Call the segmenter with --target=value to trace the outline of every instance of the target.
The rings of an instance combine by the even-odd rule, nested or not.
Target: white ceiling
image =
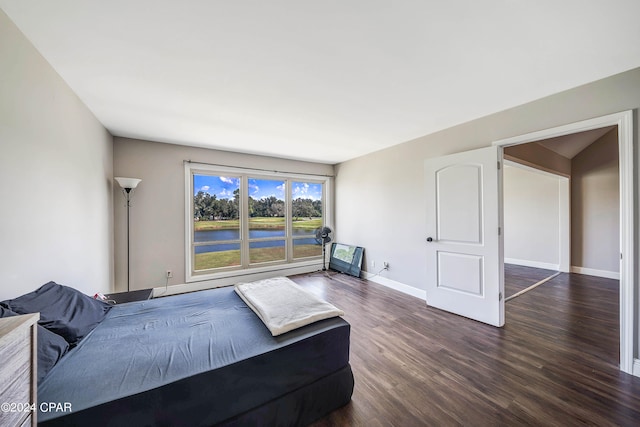
[[[322,0],[232,0],[0,0],[0,6],[113,135],[330,163],[340,162],[586,83],[640,66],[640,0],[461,0],[457,1],[415,0]]]

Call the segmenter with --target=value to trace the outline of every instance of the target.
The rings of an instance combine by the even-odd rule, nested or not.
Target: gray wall
[[[505,148],[505,157],[536,168],[571,177],[571,266],[573,271],[607,277],[618,277],[620,264],[619,254],[620,250],[619,227],[620,210],[619,185],[619,158],[617,129],[613,129],[571,159],[567,159],[561,156],[547,156],[551,151],[534,143]],[[539,224],[548,215],[541,207],[546,206],[552,209],[551,200],[544,201],[545,196],[537,190],[540,183],[528,182],[524,173],[517,173],[505,167],[504,201],[505,209],[505,258],[515,258],[528,252],[532,258],[524,258],[525,261],[540,262],[545,252],[542,239],[535,245],[537,238],[548,233],[542,228],[540,234],[529,235],[531,247],[525,248],[520,246],[529,220]],[[538,201],[532,204],[525,198],[528,193],[533,193]],[[548,246],[549,255],[555,252],[556,247],[554,242]],[[514,188],[514,184],[510,179],[518,179],[518,188]],[[518,239],[514,240],[511,230],[516,230]],[[530,210],[535,210],[539,216],[529,214]]]
[[[370,260],[385,260],[390,262],[390,270],[382,273],[383,277],[421,290],[425,289],[426,274],[425,267],[426,207],[424,183],[424,159],[489,146],[493,141],[632,109],[637,110],[640,105],[640,68],[611,77],[429,135],[337,165],[336,170],[336,234],[338,239],[365,247],[368,271],[373,271]],[[634,144],[637,148],[639,129],[636,111],[634,115]],[[638,254],[638,218],[635,218],[634,248]],[[636,264],[636,280],[634,284],[637,313],[638,276]],[[637,171],[639,153],[636,149],[634,163]],[[638,186],[636,173],[636,195]]]
[[[571,191],[572,197],[572,266],[580,267],[608,272],[619,273],[620,259],[619,218],[619,178],[618,135],[615,128],[603,136],[572,159]]]
[[[15,297],[33,290],[50,280],[74,287],[88,294],[111,291],[113,263],[112,259],[113,237],[111,176],[112,168],[112,137],[4,13],[0,10],[0,198],[0,266],[2,281],[0,288],[0,299]]]
[[[133,197],[130,214],[131,258],[131,289],[138,289],[165,286],[165,272],[169,269],[173,271],[173,278],[168,281],[169,286],[185,284],[185,193],[184,160],[237,167],[273,170],[298,173],[333,175],[335,169],[330,165],[305,162],[191,147],[116,137],[114,141],[114,176],[134,177],[142,180]],[[114,188],[115,254],[115,282],[118,290],[126,290],[126,213],[125,204],[119,188]],[[184,286],[182,290],[191,289]]]
[[[385,277],[424,290],[425,272],[423,267],[425,227],[424,221],[425,209],[423,174],[424,159],[491,145],[496,140],[630,109],[636,109],[640,104],[640,68],[628,72],[467,123],[393,147],[337,165],[336,170],[336,232],[340,239],[365,246],[368,261],[385,259],[392,264]],[[638,134],[637,117],[634,118],[636,144]],[[369,262],[367,269],[373,271]]]
[[[559,269],[560,261],[560,181],[559,177],[532,171],[517,167],[505,166],[503,176],[504,252],[505,262],[542,268]]]

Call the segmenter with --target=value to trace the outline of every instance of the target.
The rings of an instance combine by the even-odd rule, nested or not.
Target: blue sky
[[[240,178],[234,177],[212,176],[209,175],[193,175],[194,183],[194,195],[201,191],[212,195],[216,195],[218,199],[233,199],[233,191],[239,187]]]
[[[216,176],[206,175],[194,175],[194,195],[201,191],[217,196],[218,199],[229,199],[233,198],[233,191],[239,187],[240,183],[240,177],[234,177]],[[255,199],[259,199],[274,196],[284,201],[285,182],[282,180],[273,180],[249,178],[248,181],[249,195]],[[308,198],[314,200],[320,200],[322,196],[322,184],[318,183],[310,183],[299,181],[291,181],[293,190],[293,198]]]
[[[293,193],[292,195],[293,199],[300,198],[308,198],[314,200],[322,200],[322,184],[318,183],[312,183],[293,181],[292,183]]]

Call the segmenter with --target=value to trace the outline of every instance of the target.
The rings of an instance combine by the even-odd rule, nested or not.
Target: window
[[[193,200],[193,234],[194,270],[204,270],[216,268],[232,267],[241,265],[241,244],[239,195],[240,189],[240,177],[234,177],[218,175],[207,175],[193,174],[193,183],[194,193]]]
[[[237,270],[255,269],[262,271],[279,268],[286,264],[307,265],[321,263],[322,249],[321,242],[315,238],[315,231],[327,223],[327,197],[330,178],[324,177],[242,170],[221,167],[215,168],[203,165],[185,164],[185,174],[187,181],[187,260],[189,267],[187,281],[199,280],[232,274]]]

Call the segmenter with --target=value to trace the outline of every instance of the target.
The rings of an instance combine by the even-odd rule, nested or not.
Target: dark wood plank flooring
[[[506,304],[506,327],[496,328],[428,307],[424,301],[384,287],[375,283],[331,272],[329,277],[323,273],[294,276],[293,280],[344,310],[346,319],[352,325],[350,358],[355,378],[355,389],[351,403],[315,423],[313,427],[336,426],[495,426],[501,425],[564,426],[590,425],[605,426],[640,426],[640,379],[618,371],[618,281],[571,274],[563,274]]]
[[[504,264],[505,280],[505,299],[523,290],[556,273],[558,271],[508,264]]]

